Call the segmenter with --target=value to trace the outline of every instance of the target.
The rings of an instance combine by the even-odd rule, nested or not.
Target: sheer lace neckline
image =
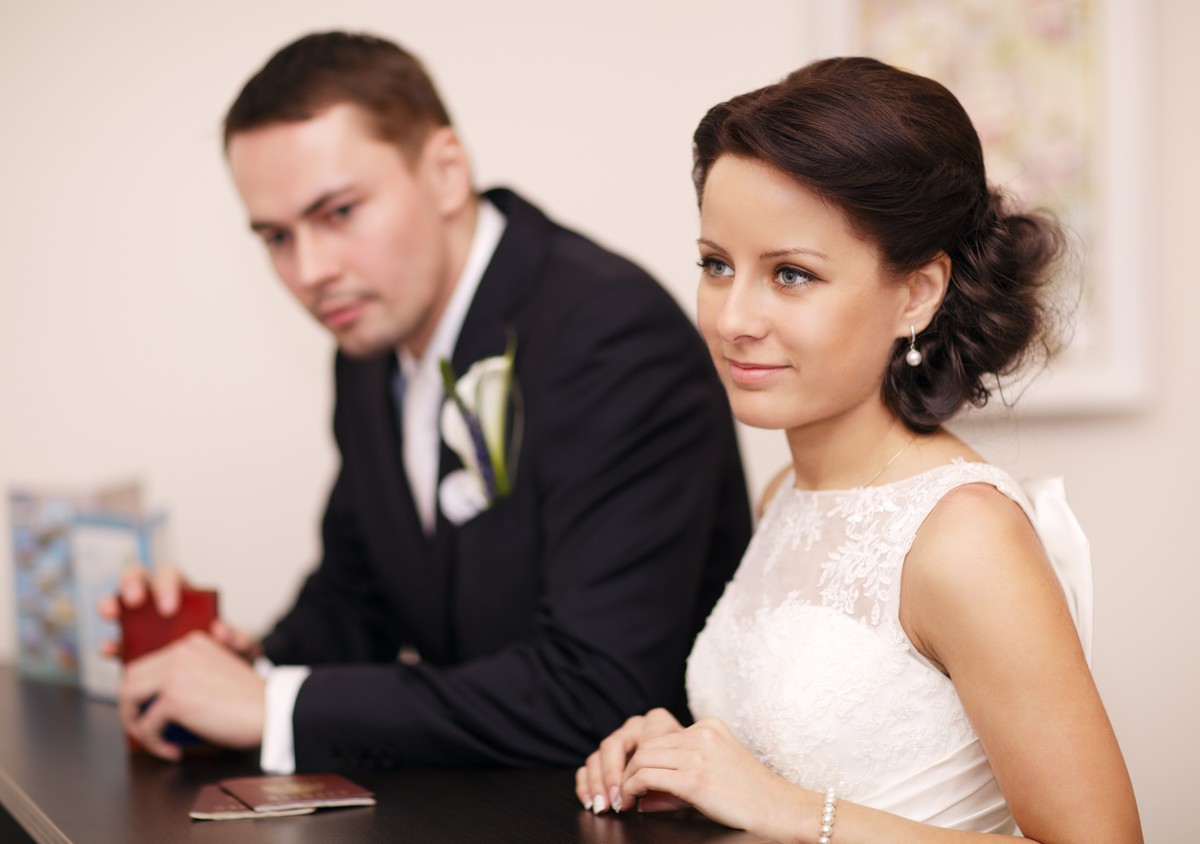
[[[964,484],[986,483],[1025,506],[1019,486],[1004,470],[985,461],[959,458],[888,483],[845,489],[797,490],[790,470],[769,501],[742,562],[694,644],[687,671],[688,703],[695,718],[720,717],[753,755],[789,781],[812,789],[832,786],[852,800],[939,825],[1011,833],[1014,826],[981,745],[952,682],[916,650],[899,620],[903,562],[925,518],[947,493]]]
[[[777,497],[785,493],[803,497],[843,496],[849,493],[858,493],[883,490],[898,490],[906,488],[955,467],[967,465],[992,466],[985,461],[971,461],[961,457],[957,457],[946,463],[888,482],[861,486],[824,489],[810,489],[795,486],[795,468],[789,468],[782,482]]]

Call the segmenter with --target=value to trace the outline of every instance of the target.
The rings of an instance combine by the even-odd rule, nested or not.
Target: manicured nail
[[[598,815],[606,810],[607,806],[604,796],[602,794],[598,794],[593,798],[592,809],[593,813]]]
[[[622,801],[619,795],[612,800],[612,808],[614,812],[620,813],[622,809]]]
[[[589,798],[581,801],[583,806],[586,810],[591,811],[593,803],[591,798]]]

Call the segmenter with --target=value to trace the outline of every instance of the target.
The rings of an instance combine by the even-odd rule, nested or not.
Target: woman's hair
[[[1057,350],[1057,326],[1044,294],[1052,269],[1065,250],[1064,232],[1048,214],[1015,212],[1002,194],[987,184],[979,136],[958,100],[941,84],[868,58],[834,58],[811,63],[779,82],[712,107],[695,130],[693,179],[701,204],[707,175],[719,156],[730,155],[760,161],[781,171],[842,211],[857,235],[877,245],[885,270],[900,278],[945,252],[952,261],[952,275],[943,301],[929,326],[916,338],[924,362],[913,368],[904,361],[910,338],[898,339],[883,384],[883,400],[913,431],[931,432],[969,403],[980,407],[988,402],[990,377],[1011,374],[1031,357],[1047,357]]]
[[[227,149],[233,135],[274,123],[304,121],[337,104],[352,104],[362,109],[379,139],[396,145],[409,159],[415,158],[431,128],[451,125],[450,117],[430,77],[416,57],[392,42],[376,36],[335,31],[309,34],[281,48],[245,85],[229,109],[224,120],[224,142]]]

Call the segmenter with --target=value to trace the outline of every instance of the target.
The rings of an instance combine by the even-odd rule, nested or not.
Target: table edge
[[[38,808],[36,804],[10,777],[4,770],[0,767],[0,802],[21,827],[39,844],[71,844],[70,840],[56,824]]]

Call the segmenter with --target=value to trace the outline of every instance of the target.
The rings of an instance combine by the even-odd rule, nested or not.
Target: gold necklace
[[[899,459],[912,444],[916,438],[915,433],[905,444],[902,448],[895,453],[867,482],[861,486],[868,487]]]

